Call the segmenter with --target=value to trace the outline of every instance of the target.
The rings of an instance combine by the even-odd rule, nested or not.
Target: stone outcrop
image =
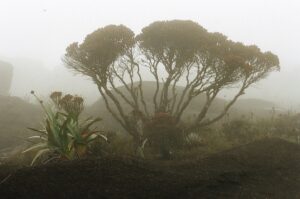
[[[1,61],[0,62],[0,95],[4,95],[5,96],[9,95],[10,90],[12,81],[13,73],[13,66],[11,64]]]

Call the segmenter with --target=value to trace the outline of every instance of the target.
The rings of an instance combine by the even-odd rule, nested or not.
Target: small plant
[[[259,131],[258,127],[251,122],[247,120],[241,119],[237,119],[239,120],[234,120],[223,124],[222,129],[222,131],[225,136],[230,142],[238,144],[244,144],[255,140],[258,136]]]
[[[183,135],[182,130],[178,125],[177,126],[175,120],[169,113],[159,112],[154,115],[154,116],[146,125],[146,135],[145,135],[150,146],[151,146],[158,150],[160,154],[163,159],[169,159],[171,158],[172,150],[173,149],[179,148],[183,143],[184,139]]]
[[[33,136],[28,138],[31,140],[38,140],[34,145],[22,152],[25,153],[30,151],[37,150],[37,152],[31,164],[34,164],[39,157],[46,153],[53,153],[55,158],[66,159],[70,160],[83,157],[88,154],[89,144],[99,138],[103,139],[107,142],[107,138],[98,131],[94,130],[91,130],[91,126],[97,122],[101,121],[100,117],[95,119],[89,118],[80,122],[79,117],[84,108],[83,102],[84,102],[83,98],[77,96],[73,96],[69,94],[63,96],[61,92],[54,92],[50,95],[51,103],[47,106],[37,97],[33,91],[30,92],[39,102],[45,113],[45,117],[44,128],[41,130],[30,128],[28,128],[34,131],[40,133],[40,136]]]

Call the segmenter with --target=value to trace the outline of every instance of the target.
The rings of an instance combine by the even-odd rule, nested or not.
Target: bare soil
[[[28,168],[15,169],[0,167],[0,198],[7,198],[130,198],[231,198],[286,198],[291,199],[300,197],[300,146],[280,139],[270,138],[251,143],[237,148],[215,154],[205,158],[186,161],[158,161],[152,162],[139,160],[131,157],[112,157],[62,162]]]

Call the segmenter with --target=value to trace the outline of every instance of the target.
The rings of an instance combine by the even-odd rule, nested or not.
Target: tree
[[[13,68],[11,64],[4,62],[0,61],[0,91],[0,95],[5,95],[6,97],[9,93],[9,92],[11,85],[13,74]]]
[[[67,49],[63,60],[66,66],[82,74],[89,76],[97,86],[106,104],[107,109],[114,117],[134,139],[136,144],[140,145],[143,140],[143,124],[150,120],[157,113],[166,113],[174,119],[175,124],[179,124],[184,112],[192,100],[199,95],[204,95],[206,100],[203,106],[199,108],[198,113],[193,122],[184,128],[184,132],[191,132],[198,128],[212,124],[222,118],[236,101],[250,85],[264,78],[271,72],[279,69],[279,58],[270,52],[261,52],[259,48],[253,45],[247,46],[238,42],[233,42],[220,33],[211,33],[193,21],[173,20],[171,21],[157,21],[142,29],[141,33],[137,36],[128,28],[122,25],[110,25],[99,29],[87,36],[82,44],[72,43]],[[206,118],[207,113],[216,96],[224,89],[233,86],[239,88],[235,96],[230,100],[221,113],[214,118]],[[146,72],[152,76],[156,83],[155,93],[152,97],[153,109],[146,104],[142,87]],[[130,114],[124,111],[123,103],[128,104],[133,110]],[[183,92],[178,92],[177,88],[179,84],[185,87]],[[126,93],[118,88],[122,85],[126,89]]]

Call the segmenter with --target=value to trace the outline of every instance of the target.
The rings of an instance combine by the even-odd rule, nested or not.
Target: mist
[[[231,198],[300,198],[300,93],[298,89],[300,82],[300,0],[113,0],[108,1],[88,0],[0,0],[0,198],[150,198]]]
[[[74,41],[82,41],[86,35],[99,28],[111,24],[124,24],[138,34],[144,26],[156,20],[187,19],[195,21],[211,32],[220,32],[226,35],[229,39],[247,44],[255,44],[264,51],[271,51],[280,57],[281,71],[272,74],[248,90],[244,98],[258,98],[272,101],[287,108],[299,108],[300,94],[293,88],[300,83],[299,76],[300,57],[298,52],[300,29],[299,23],[300,19],[298,12],[300,5],[297,0],[285,1],[281,0],[249,1],[230,0],[225,2],[220,0],[206,1],[161,1],[156,0],[148,1],[95,1],[91,0],[85,1],[75,0],[55,1],[44,1],[32,0],[24,1],[13,0],[0,2],[0,23],[1,27],[0,44],[0,59],[10,63],[14,66],[14,76],[10,95],[25,98],[32,89],[44,96],[55,90],[62,90],[67,92],[76,93],[85,97],[88,103],[94,103],[99,96],[97,89],[89,79],[76,75],[64,67],[61,60],[65,52],[65,48]]]

